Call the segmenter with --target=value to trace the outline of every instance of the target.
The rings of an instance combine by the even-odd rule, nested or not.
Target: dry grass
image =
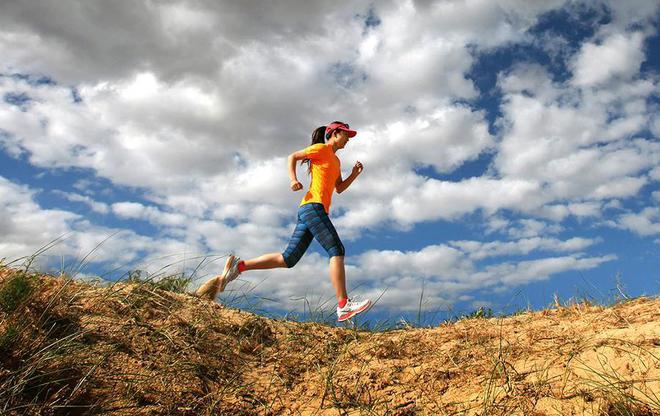
[[[503,318],[463,319],[428,329],[404,329],[378,333],[263,318],[140,281],[104,286],[0,268],[0,414],[69,414],[280,415],[611,415],[657,415],[660,410],[660,300],[644,298],[627,301],[607,308],[581,303],[563,305],[557,300],[556,308]]]

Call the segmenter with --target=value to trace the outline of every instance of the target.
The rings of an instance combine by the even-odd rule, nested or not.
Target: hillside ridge
[[[506,317],[465,319],[431,328],[413,328],[374,332],[271,319],[199,299],[188,294],[165,291],[148,284],[95,285],[63,277],[55,277],[0,267],[0,414],[80,414],[147,415],[156,414],[289,415],[417,415],[660,415],[660,298],[639,298],[606,307],[581,303]]]

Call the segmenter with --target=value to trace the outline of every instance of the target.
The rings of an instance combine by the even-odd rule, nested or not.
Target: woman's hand
[[[363,169],[363,165],[361,164],[358,160],[352,169],[352,174],[356,176],[360,174],[361,173]]]
[[[290,182],[290,187],[292,191],[297,191],[302,189],[303,187],[303,186],[299,181],[295,180]]]

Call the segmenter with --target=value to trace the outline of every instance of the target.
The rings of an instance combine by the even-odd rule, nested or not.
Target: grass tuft
[[[160,277],[156,275],[150,275],[146,272],[141,270],[129,271],[125,282],[128,283],[146,285],[154,289],[159,289],[176,293],[187,293],[188,288],[193,279],[193,276],[187,276],[183,273],[177,273]]]
[[[0,290],[0,310],[7,313],[11,313],[17,309],[32,293],[34,289],[34,278],[26,273],[24,272],[18,272],[1,283]]]
[[[9,351],[12,347],[18,335],[19,331],[17,327],[13,325],[9,325],[0,335],[0,353],[5,353]]]

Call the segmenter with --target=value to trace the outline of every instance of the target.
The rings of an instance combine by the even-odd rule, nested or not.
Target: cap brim
[[[349,137],[353,137],[357,135],[357,131],[353,130],[346,130],[342,129],[342,130],[347,132]]]

